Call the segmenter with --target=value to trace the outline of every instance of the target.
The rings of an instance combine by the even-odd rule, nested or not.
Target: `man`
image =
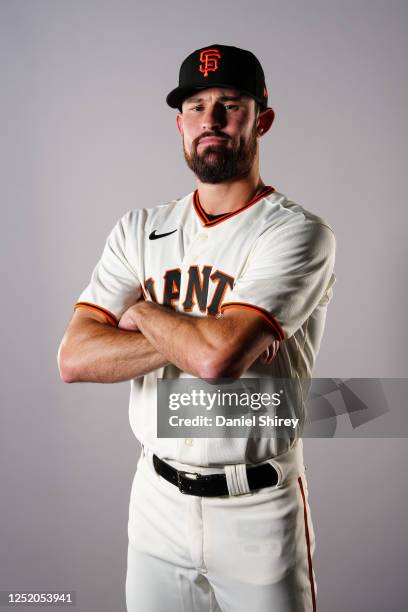
[[[130,423],[143,446],[130,496],[128,565],[126,587],[128,612],[200,611],[245,612],[252,607],[259,612],[298,612],[316,610],[316,587],[312,561],[315,544],[299,433],[288,438],[157,438],[157,378],[238,379],[243,376],[285,377],[296,380],[310,376],[321,341],[327,305],[332,294],[335,241],[332,230],[321,220],[262,182],[259,172],[259,140],[270,128],[274,119],[260,62],[247,50],[216,44],[192,52],[181,65],[178,87],[167,96],[169,106],[180,109],[175,120],[183,142],[185,160],[196,176],[196,191],[166,205],[129,211],[114,226],[89,284],[80,297],[59,350],[60,375],[67,382],[102,382],[131,381]]]

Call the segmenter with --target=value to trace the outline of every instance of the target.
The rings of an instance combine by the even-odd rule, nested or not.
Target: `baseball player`
[[[320,344],[328,305],[332,295],[335,242],[332,230],[325,222],[262,181],[259,171],[259,141],[273,124],[274,112],[269,106],[263,69],[253,53],[235,47],[216,44],[192,52],[181,65],[178,86],[166,96],[168,105],[177,110],[176,120],[187,164],[196,177],[196,188],[185,196],[156,207],[130,210],[114,225],[90,281],[79,298],[59,350],[60,375],[67,382],[102,382],[131,381],[129,414],[132,428],[143,447],[131,490],[128,529],[129,538],[126,595],[128,612],[248,612],[303,612],[316,610],[316,584],[312,561],[316,543],[310,510],[300,434],[287,438],[158,438],[157,433],[157,380],[183,378],[212,379],[269,376],[299,380],[310,377]]]

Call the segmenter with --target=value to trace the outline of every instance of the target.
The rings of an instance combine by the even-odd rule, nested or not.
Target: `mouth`
[[[221,145],[226,143],[227,139],[225,138],[212,136],[201,138],[197,146],[204,144],[205,145]]]

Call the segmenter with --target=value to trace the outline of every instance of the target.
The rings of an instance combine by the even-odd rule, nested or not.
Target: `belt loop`
[[[249,486],[247,477],[246,464],[237,464],[235,465],[225,465],[225,471],[228,490],[230,496],[242,495],[247,494],[252,492]]]

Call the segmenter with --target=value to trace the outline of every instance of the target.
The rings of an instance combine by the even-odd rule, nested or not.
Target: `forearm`
[[[170,309],[159,306],[153,311],[154,306],[150,304],[151,312],[138,318],[138,324],[142,333],[155,348],[161,347],[162,352],[168,360],[182,370],[198,377],[202,374],[202,367],[206,363],[209,353],[214,347],[208,343],[207,338],[209,334],[204,332],[203,326],[208,328],[217,321],[212,318],[202,318],[194,317],[180,313],[176,313]]]
[[[167,364],[168,360],[138,331],[127,331],[109,326],[94,320],[89,320],[81,323],[80,327],[67,331],[61,344],[58,358],[61,375],[65,382],[95,382],[110,383],[123,381],[142,376]]]
[[[259,331],[259,319],[256,315],[251,325],[244,326],[237,322],[237,316],[242,316],[242,313],[235,312],[234,318],[226,316],[219,319],[212,317],[196,317],[175,311],[157,304],[149,303],[140,303],[133,310],[134,321],[148,341],[172,363],[182,370],[200,378],[211,379],[239,377],[260,355],[266,346],[265,341],[273,339],[266,331]],[[259,340],[253,342],[255,335]]]

